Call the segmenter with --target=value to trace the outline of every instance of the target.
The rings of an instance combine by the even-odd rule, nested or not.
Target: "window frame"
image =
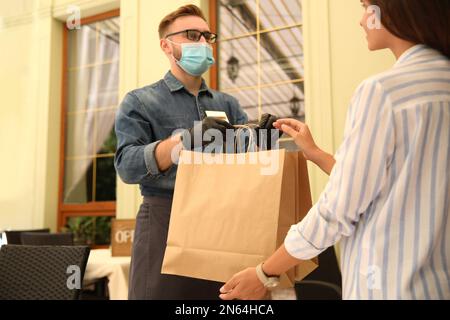
[[[65,157],[67,118],[68,66],[68,38],[69,30],[64,22],[63,29],[63,48],[62,71],[62,86],[61,109],[61,115],[60,122],[61,124],[59,170],[58,201],[58,230],[61,230],[66,224],[68,218],[73,217],[104,217],[102,216],[112,217],[116,217],[116,201],[96,202],[89,202],[85,204],[64,204],[64,183],[65,161]],[[80,24],[81,26],[120,16],[120,9],[117,9],[81,19]]]
[[[217,20],[218,1],[214,0],[209,0],[209,21],[211,33],[212,32],[217,34],[218,29],[217,26],[218,21]],[[211,67],[210,72],[210,88],[214,90],[218,90],[218,62]],[[215,61],[218,61],[218,56],[219,46],[220,40],[213,46],[213,54]]]
[[[213,53],[216,63],[211,67],[210,78],[210,87],[215,90],[219,90],[219,70],[220,64],[219,55],[221,40],[218,28],[219,24],[219,17],[218,11],[220,7],[220,3],[215,0],[209,0],[208,4],[209,8],[209,21],[211,32],[218,34],[218,40],[213,48]],[[305,84],[305,76],[287,81],[275,82],[268,84],[264,84],[260,82],[254,87],[259,91],[258,96],[258,109],[259,117],[262,117],[262,103],[261,90],[268,87],[279,85],[284,83],[289,84],[293,84],[300,83]],[[304,21],[300,24],[286,25],[279,27],[272,27],[261,31],[258,26],[254,32],[257,38],[257,42],[260,42],[261,34],[264,34],[288,29],[297,25],[303,29],[304,25]],[[293,143],[293,138],[286,135],[279,139],[280,142],[284,142]],[[258,72],[261,72],[260,62],[258,62]],[[257,60],[261,60],[259,51]],[[306,92],[304,89],[303,91],[306,97]],[[257,5],[260,3],[256,0]]]

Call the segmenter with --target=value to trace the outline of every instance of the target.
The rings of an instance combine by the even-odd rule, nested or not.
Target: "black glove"
[[[225,121],[210,117],[206,117],[203,121],[192,128],[184,132],[182,136],[183,145],[186,149],[191,150],[194,148],[202,147],[202,148],[212,143],[220,145],[224,144],[226,140],[226,130],[229,129],[235,130],[234,126]],[[206,139],[203,138],[205,133],[206,132],[211,129],[215,129],[221,132],[222,136],[222,141],[215,141],[216,137],[212,134],[209,138],[207,133]],[[201,132],[202,141],[195,141],[196,135],[200,136],[199,133]],[[199,139],[199,137],[196,138]]]
[[[276,145],[272,145],[272,140],[274,144],[280,138],[282,134],[280,130],[276,129],[273,125],[278,119],[276,116],[265,113],[262,117],[256,129],[258,147],[263,150],[271,150]]]

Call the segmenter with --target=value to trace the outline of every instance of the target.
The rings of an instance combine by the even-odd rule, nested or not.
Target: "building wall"
[[[0,0],[0,91],[2,99],[0,106],[0,145],[2,149],[0,160],[0,228],[30,228],[47,227],[56,228],[60,131],[62,31],[68,5],[78,5],[81,9],[82,16],[89,16],[121,7],[121,60],[120,93],[121,98],[130,90],[159,80],[170,66],[159,47],[157,31],[158,23],[165,14],[188,2],[199,5],[208,12],[207,0],[184,1],[178,0],[159,1],[147,0]],[[342,139],[345,116],[349,101],[355,88],[364,78],[388,68],[393,64],[393,59],[387,52],[369,53],[366,47],[363,30],[359,27],[359,19],[363,13],[358,0],[303,0],[304,14],[307,120],[319,145],[329,152],[334,152]],[[137,186],[127,186],[119,181],[117,189],[117,214],[119,218],[135,217],[141,200]],[[327,180],[326,176],[311,164],[310,171],[313,199],[317,199]]]
[[[0,228],[23,228],[47,226],[54,227],[56,223],[58,157],[59,148],[60,98],[61,74],[59,69],[51,66],[61,64],[62,27],[52,17],[51,0],[18,0],[13,2],[2,0],[0,4],[0,41],[2,50],[0,54],[0,92],[2,99],[0,110],[0,143],[2,150],[0,164]]]

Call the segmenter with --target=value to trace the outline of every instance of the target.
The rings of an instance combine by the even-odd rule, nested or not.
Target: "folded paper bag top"
[[[287,233],[292,225],[298,223],[307,213],[312,206],[306,162],[301,153],[282,150],[272,150],[238,155],[222,154],[215,155],[217,161],[205,165],[189,161],[200,155],[189,151],[182,152],[178,168],[167,243],[162,269],[162,273],[222,282],[226,282],[236,273],[248,267],[254,267],[266,259],[282,244]],[[291,287],[295,280],[301,280],[318,266],[317,258],[302,262],[297,267],[281,277],[281,287]],[[267,164],[263,161],[252,161],[251,156],[278,161],[278,170],[268,175],[260,174]]]

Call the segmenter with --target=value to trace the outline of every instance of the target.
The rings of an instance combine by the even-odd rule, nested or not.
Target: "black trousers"
[[[149,197],[145,197],[137,216],[135,233],[134,238],[130,271],[129,300],[218,300],[219,290],[223,283],[209,281],[171,275],[161,274],[161,269],[165,251],[172,203],[172,198]]]

